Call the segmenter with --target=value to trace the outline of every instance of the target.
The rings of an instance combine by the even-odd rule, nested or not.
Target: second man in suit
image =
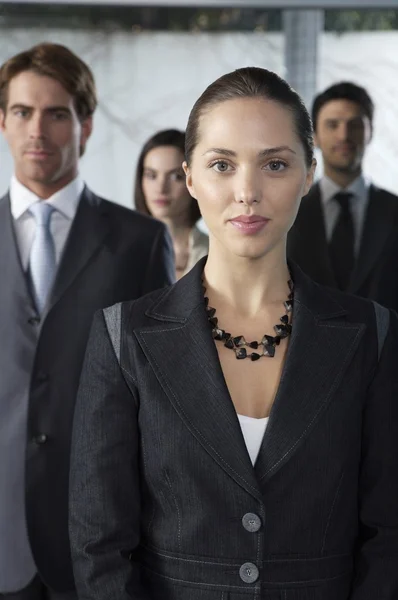
[[[315,98],[312,111],[316,144],[322,153],[325,174],[312,188],[308,195],[303,198],[297,219],[288,237],[288,255],[295,261],[314,279],[320,283],[376,300],[397,310],[398,269],[391,269],[391,265],[398,264],[398,198],[385,190],[378,188],[363,176],[362,163],[366,148],[372,137],[374,105],[365,89],[350,82],[343,82],[332,86]]]
[[[86,343],[94,311],[118,301],[136,297],[172,282],[174,270],[171,242],[163,224],[100,198],[90,191],[79,174],[78,164],[92,130],[92,121],[97,102],[93,76],[88,66],[64,46],[42,44],[9,59],[0,69],[0,125],[14,159],[14,172],[9,192],[0,202],[0,328],[2,343],[0,354],[0,491],[0,596],[14,600],[70,600],[75,598],[68,537],[68,486],[71,431],[75,400]]]

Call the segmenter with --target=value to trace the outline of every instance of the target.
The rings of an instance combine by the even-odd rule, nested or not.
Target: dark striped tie
[[[332,233],[332,237],[329,246],[329,251],[330,259],[337,283],[341,290],[347,291],[355,261],[354,247],[355,239],[354,223],[350,203],[350,198],[354,195],[346,192],[340,192],[334,196],[333,201],[337,202],[340,208],[339,215]]]

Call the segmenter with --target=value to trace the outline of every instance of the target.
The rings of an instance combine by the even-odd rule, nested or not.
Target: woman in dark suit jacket
[[[224,76],[209,86],[192,109],[187,129],[185,174],[190,192],[197,200],[210,233],[210,254],[174,286],[96,314],[76,409],[71,477],[70,532],[77,590],[83,600],[398,600],[398,317],[369,301],[318,286],[286,259],[286,235],[296,216],[300,201],[311,186],[314,168],[311,121],[299,96],[278,76],[262,69],[246,68]]]

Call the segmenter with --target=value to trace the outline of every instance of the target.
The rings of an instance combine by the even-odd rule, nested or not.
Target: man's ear
[[[371,141],[373,137],[373,125],[371,121],[367,118],[365,118],[365,124],[364,122],[365,130],[365,142],[367,146]]]
[[[3,132],[4,132],[5,128],[5,124],[6,116],[5,112],[1,109],[0,110],[0,131]]]
[[[192,179],[192,174],[191,170],[186,161],[184,161],[182,165],[186,178],[186,185],[189,192],[191,196],[196,200],[196,196]]]
[[[80,147],[80,157],[84,154],[86,146],[88,140],[91,135],[93,128],[93,117],[89,116],[81,122],[81,126]]]

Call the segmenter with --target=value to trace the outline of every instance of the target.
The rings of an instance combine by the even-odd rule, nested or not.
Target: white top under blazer
[[[269,419],[269,417],[259,419],[237,414],[245,442],[252,464],[254,465],[257,459]]]

